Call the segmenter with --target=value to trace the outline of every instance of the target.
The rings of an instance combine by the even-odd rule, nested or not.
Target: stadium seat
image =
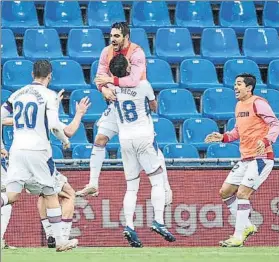
[[[32,78],[33,63],[31,61],[25,60],[9,60],[4,64],[2,78],[3,76],[3,88],[7,89],[11,91],[15,91],[19,89],[28,84],[32,83],[33,79]]]
[[[12,93],[11,91],[3,89],[1,89],[1,105],[6,102]]]
[[[59,33],[64,33],[62,34],[68,33],[71,28],[82,27],[83,25],[81,12],[80,7],[78,1],[47,1],[45,5],[44,14],[44,24],[46,27],[55,28],[58,32]]]
[[[147,59],[147,78],[154,90],[159,91],[163,89],[170,88],[178,88],[178,84],[174,82],[174,81],[170,65],[165,61],[160,59]]]
[[[60,147],[55,145],[51,145],[52,151],[52,158],[55,159],[64,159],[63,153]]]
[[[155,33],[159,28],[171,26],[168,9],[167,4],[163,1],[134,1],[132,7],[131,13],[131,17],[132,25],[135,27],[139,27],[143,28],[149,33]]]
[[[107,33],[110,32],[111,25],[115,23],[116,22],[121,22],[126,20],[125,17],[124,10],[121,2],[119,1],[90,1],[88,8],[87,17],[88,15],[88,23],[89,27],[95,27],[100,28],[103,32]]]
[[[223,64],[226,60],[234,58],[239,58],[241,57],[240,53],[237,39],[235,31],[231,28],[217,28],[219,29],[211,28],[207,28],[203,30],[201,41],[201,57],[211,60],[215,64]]]
[[[214,64],[208,60],[202,59],[186,59],[181,63],[180,68],[180,87],[186,88],[191,90],[192,91],[203,91],[211,87],[221,86],[223,85],[219,83],[217,76],[216,70]]]
[[[63,58],[59,36],[55,29],[27,29],[24,35],[23,46],[23,53],[26,59],[32,60],[45,59],[59,59]]]
[[[86,131],[84,126],[82,122],[74,135],[69,139],[71,144],[70,146],[70,150],[74,150],[73,149],[76,145],[83,144],[87,144],[89,143],[86,135]],[[55,145],[59,147],[60,148],[62,148],[62,145],[60,141],[51,133],[50,136],[50,140],[52,145]],[[68,125],[71,123],[72,119],[73,118],[60,118],[60,121],[66,125]]]
[[[89,97],[91,104],[91,105],[88,109],[86,114],[83,116],[82,121],[87,122],[93,122],[100,118],[100,117],[103,112],[107,107],[107,105],[101,93],[98,91],[90,89],[81,89],[77,90],[74,90],[71,94],[69,104],[69,113],[72,118],[75,115],[76,111],[76,102],[78,102],[84,97]]]
[[[1,64],[4,64],[7,60],[14,59],[18,59],[19,57],[17,50],[17,48],[14,35],[12,31],[9,29],[2,29],[1,32]]]
[[[155,139],[156,139],[157,142],[160,149],[163,149],[167,144],[178,143],[176,136],[175,129],[173,123],[169,120],[165,118],[153,118],[154,127],[156,135]]]
[[[227,120],[235,116],[235,110],[236,102],[235,93],[232,89],[226,88],[210,88],[206,90],[205,91],[202,96],[202,113],[204,117],[212,118],[216,120]]]
[[[102,50],[105,46],[105,42],[102,31],[99,29],[72,29],[69,34],[68,39],[67,51],[70,58],[82,64],[90,64],[99,58]]]
[[[120,145],[119,139],[118,135],[116,135],[109,141],[108,142],[106,146],[106,149],[109,151],[117,151],[119,149]],[[94,123],[93,132],[93,136],[95,140],[97,133],[98,130],[97,123],[97,122]]]
[[[189,30],[186,28],[159,28],[156,35],[155,48],[156,54],[158,57],[167,61],[170,63],[181,63],[184,59],[189,58],[195,57],[191,36]]]
[[[60,101],[59,108],[59,117],[62,118],[69,118],[69,115],[66,114],[63,107],[62,103]]]
[[[52,67],[53,68],[52,79],[50,83],[50,89],[57,91],[59,91],[64,88],[66,92],[70,92],[77,89],[90,88],[90,85],[87,85],[84,79],[83,71],[81,66],[80,65],[80,64],[75,61],[71,60],[53,60],[55,61],[51,61]]]
[[[279,40],[277,31],[273,28],[263,28],[259,29],[253,28],[249,28],[245,30],[243,42],[243,50],[244,56],[253,60],[259,64],[267,64],[273,60],[278,59],[279,55]],[[253,39],[253,41],[250,40]]]
[[[184,121],[182,129],[183,141],[184,143],[194,145],[197,149],[202,150],[206,150],[208,146],[204,141],[207,135],[213,132],[219,132],[219,130],[217,124],[214,120],[207,118],[191,118]]]
[[[263,83],[260,71],[258,66],[254,61],[247,59],[231,59],[233,60],[229,60],[224,64],[223,75],[223,82],[226,87],[228,87],[233,88],[234,86],[236,76],[244,72],[249,73],[255,75],[257,81],[256,87],[260,88],[264,88],[267,86]]]
[[[254,92],[254,94],[264,98],[265,99],[269,102],[269,104],[273,110],[273,111],[278,118],[279,116],[279,90],[271,89],[255,89]]]
[[[226,125],[225,131],[227,132],[233,130],[234,126],[235,128],[236,119],[234,118],[230,118],[232,119],[229,119]],[[239,140],[237,140],[232,143],[236,144],[239,144]]]
[[[73,148],[72,154],[72,158],[75,159],[90,159],[92,151],[93,145],[91,144],[86,144],[82,145],[78,145]]]
[[[237,33],[244,33],[245,29],[249,27],[258,27],[258,25],[256,11],[253,1],[222,1],[220,8],[219,17],[220,25],[223,27],[230,27],[234,29]]]
[[[33,1],[2,1],[2,8],[1,12],[2,16],[2,28],[7,28],[12,29],[15,33],[19,34],[23,34],[27,28],[38,28],[39,26],[37,15],[37,12]]]
[[[279,32],[279,2],[277,1],[265,1],[263,12],[263,25],[266,27],[271,27],[276,28]]]
[[[13,140],[14,136],[13,135],[13,126],[3,126],[3,134],[2,132],[3,139],[3,143],[9,148],[11,147]]]
[[[157,101],[158,99],[158,112],[159,116],[169,119],[172,121],[182,121],[189,118],[194,118],[201,117],[197,110],[193,95],[190,91],[182,89],[167,89],[161,91],[158,96]]]
[[[196,119],[192,118],[184,121],[182,130],[183,134],[183,142],[187,144],[191,144],[200,150],[206,150],[209,144],[205,143],[204,140],[208,134],[212,133],[213,132],[219,132],[219,130],[217,124],[214,120],[207,118],[202,118]]]
[[[275,158],[279,158],[279,144],[273,144],[273,150],[275,157]]]
[[[177,143],[179,144],[170,144],[165,146],[163,150],[163,154],[165,158],[185,158],[188,160],[190,160],[190,158],[196,158],[196,159],[200,158],[197,148],[195,146],[181,143]],[[198,162],[185,162],[183,163],[174,163],[171,165],[176,166],[200,166],[200,163]]]
[[[210,144],[208,148],[207,149],[207,153],[206,151],[207,158],[240,158],[240,153],[238,145],[229,143],[213,143],[215,144]],[[216,164],[222,166],[228,165],[232,165],[235,164],[230,161],[222,162]]]
[[[96,76],[97,71],[99,62],[99,60],[97,60],[93,62],[91,66],[90,73],[90,78],[91,86],[93,89],[97,89],[96,85],[94,81],[94,80]]]
[[[175,22],[177,26],[183,27],[187,27],[191,33],[201,33],[204,27],[214,27],[215,25],[213,21],[213,17],[210,2],[208,1],[178,1],[176,6],[175,17]]]
[[[147,35],[144,29],[142,28],[131,28],[130,31],[130,36],[131,42],[138,44],[144,51],[147,58],[150,58],[154,56],[152,54],[151,56],[150,48]]]
[[[268,69],[268,77],[267,81],[268,87],[279,90],[279,59],[278,59],[270,62]]]

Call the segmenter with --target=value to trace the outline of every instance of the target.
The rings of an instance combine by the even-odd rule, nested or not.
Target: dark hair
[[[52,74],[52,67],[51,63],[47,60],[39,60],[35,62],[33,66],[33,72],[34,78],[46,78],[51,72]]]
[[[110,72],[115,76],[119,78],[124,77],[128,74],[127,73],[128,62],[126,58],[123,54],[119,54],[115,56],[111,59],[109,66]]]
[[[112,28],[119,29],[125,38],[126,35],[130,35],[130,30],[129,26],[127,22],[117,22],[113,24],[111,28],[112,30]]]
[[[243,73],[238,75],[237,75],[235,79],[239,77],[243,78],[244,79],[243,81],[247,87],[248,86],[251,85],[252,87],[251,93],[253,94],[256,84],[256,77],[254,75],[247,73]]]

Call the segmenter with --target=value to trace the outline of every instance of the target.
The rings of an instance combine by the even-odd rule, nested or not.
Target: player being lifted
[[[119,22],[112,25],[110,36],[110,45],[104,48],[101,54],[95,81],[99,90],[101,91],[107,100],[112,101],[116,99],[113,89],[109,88],[110,84],[124,88],[132,88],[137,86],[141,80],[146,80],[146,60],[144,52],[141,47],[134,43],[130,42],[130,30],[128,24],[125,22]],[[116,114],[114,106],[111,102],[98,122],[98,132],[95,139],[90,160],[90,180],[88,185],[82,190],[76,193],[77,196],[85,196],[89,194],[94,196],[98,196],[98,182],[102,164],[105,158],[105,147],[108,141],[112,139],[112,137],[118,134],[118,127],[116,121]],[[125,56],[131,65],[130,74],[123,77],[119,77],[113,76],[109,70],[109,65],[112,58],[117,54],[121,54]],[[166,204],[170,204],[172,201],[172,192],[168,181],[167,172],[164,172],[165,175],[164,180],[166,195]],[[162,160],[162,165],[165,170],[163,154],[162,156],[161,150],[159,153]]]
[[[62,141],[64,148],[69,148],[69,141],[58,118],[58,107],[59,103],[57,93],[46,88],[51,80],[52,70],[51,64],[45,60],[40,60],[34,63],[32,75],[33,73],[34,82],[18,90],[11,95],[6,103],[1,106],[1,119],[4,119],[13,113],[14,129],[14,139],[10,151],[9,165],[6,183],[6,193],[1,193],[1,207],[13,203],[17,201],[23,188],[27,189],[33,194],[44,194],[49,222],[51,223],[56,241],[56,251],[65,251],[77,246],[77,240],[64,240],[62,234],[61,209],[55,189],[55,166],[52,157],[49,136],[49,128]]]
[[[219,243],[224,247],[238,247],[242,246],[249,236],[257,232],[257,227],[250,222],[249,215],[251,210],[250,197],[268,177],[274,165],[274,156],[272,148],[272,143],[276,142],[279,132],[279,122],[271,108],[266,100],[252,94],[256,85],[256,79],[253,75],[244,73],[236,77],[234,89],[238,102],[235,110],[236,124],[233,130],[222,134],[215,132],[207,136],[205,140],[207,143],[216,142],[231,142],[240,139],[240,150],[242,160],[235,165],[222,186],[220,193],[222,199],[229,209],[231,213],[236,219],[234,235],[228,239]]]
[[[174,237],[167,229],[164,224],[165,191],[164,186],[164,171],[161,165],[162,162],[158,154],[156,140],[155,142],[153,121],[150,112],[149,104],[154,112],[157,108],[157,104],[153,90],[148,81],[142,80],[137,87],[132,89],[116,87],[115,91],[117,99],[114,103],[117,113],[117,122],[119,129],[119,136],[125,176],[127,184],[127,190],[123,202],[126,225],[123,233],[132,247],[141,247],[142,245],[134,228],[133,219],[136,206],[137,196],[140,180],[140,173],[142,169],[146,172],[152,185],[151,196],[151,202],[154,209],[155,217],[151,229],[155,232],[163,236],[167,241],[171,242],[176,241]],[[127,76],[128,65],[128,61],[123,54],[118,54],[111,59],[110,64],[110,71],[114,76],[123,77]]]

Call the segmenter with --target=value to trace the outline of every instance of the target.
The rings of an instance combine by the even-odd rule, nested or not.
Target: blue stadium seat
[[[60,147],[55,145],[51,145],[52,151],[52,158],[55,159],[64,159],[63,153]]]
[[[175,19],[176,25],[182,27],[187,27],[190,31],[192,33],[201,33],[204,27],[214,27],[215,25],[213,21],[213,17],[210,2],[206,1],[178,1],[176,6]]]
[[[277,31],[273,28],[263,28],[259,29],[253,28],[249,28],[245,30],[243,42],[243,50],[244,56],[253,60],[257,63],[262,64],[267,64],[273,60],[278,59],[279,55],[279,40]],[[250,40],[253,39],[253,41]]]
[[[235,110],[236,102],[235,93],[232,89],[226,88],[210,88],[206,90],[205,91],[202,96],[202,108],[203,116],[205,117],[212,118],[216,120],[227,120],[235,116]],[[221,101],[226,101],[224,102]]]
[[[84,97],[89,97],[91,104],[91,105],[88,109],[86,114],[83,117],[82,121],[87,122],[93,122],[100,118],[101,115],[107,107],[107,105],[101,93],[98,91],[90,89],[78,89],[80,90],[75,90],[71,93],[69,105],[69,113],[72,118],[75,114],[76,110],[76,102],[78,102]]]
[[[211,60],[215,64],[223,64],[227,59],[237,58],[241,57],[238,44],[237,38],[235,32],[232,28],[217,28],[219,29],[211,28],[207,28],[203,30],[201,41],[201,53],[202,57]]]
[[[164,157],[167,158],[188,158],[186,159],[195,158],[200,158],[198,151],[196,147],[192,145],[180,143],[176,144],[170,144],[165,146],[163,150]],[[187,162],[183,163],[175,163],[171,165],[178,166],[200,166],[200,163],[198,162],[191,163]]]
[[[15,33],[19,34],[23,34],[27,28],[38,28],[39,26],[37,15],[37,12],[33,1],[2,1],[2,27],[4,28],[8,28],[12,29]]]
[[[175,129],[173,123],[169,120],[165,118],[153,118],[154,127],[156,135],[155,139],[156,139],[157,142],[160,149],[163,149],[167,144],[178,143],[176,136]]]
[[[272,27],[277,29],[278,31],[279,29],[279,2],[277,1],[265,1],[265,3],[263,11],[263,25],[266,27]]]
[[[191,36],[189,30],[186,28],[159,28],[156,35],[155,48],[156,54],[158,57],[167,61],[170,63],[181,63],[184,59],[189,58],[195,57]]]
[[[217,124],[214,120],[207,118],[202,118],[196,119],[192,118],[184,121],[182,129],[183,135],[183,142],[187,144],[191,144],[200,150],[206,150],[209,144],[206,144],[204,141],[207,135],[213,132],[219,132],[219,130]]]
[[[234,118],[230,118],[232,119],[229,119],[226,125],[226,129],[225,127],[226,132],[233,130],[234,126],[235,128],[236,119]],[[232,143],[236,144],[239,144],[239,140],[237,140]]]
[[[117,151],[119,149],[120,145],[119,139],[118,135],[116,135],[107,143],[106,148],[109,151]],[[97,122],[94,123],[93,132],[93,136],[95,140],[97,133],[98,130],[97,123]]]
[[[230,27],[234,29],[237,33],[243,33],[247,27],[258,27],[258,25],[256,11],[254,3],[251,1],[223,1],[221,4],[220,8],[219,17],[220,25],[223,27]]]
[[[278,75],[279,69],[279,59],[278,59],[270,62],[268,69],[268,74],[267,81],[268,87],[279,90],[279,73]]]
[[[91,66],[90,73],[90,78],[91,86],[93,89],[97,89],[96,85],[94,81],[94,80],[96,76],[97,71],[99,62],[99,60],[97,60],[93,62]]]
[[[182,121],[189,118],[194,118],[201,117],[201,114],[197,112],[196,106],[193,95],[190,91],[182,89],[167,89],[161,91],[158,96],[158,106],[159,104],[158,112],[159,116],[169,119],[173,121]]]
[[[187,88],[193,91],[203,91],[211,87],[222,86],[219,82],[217,76],[216,70],[214,65],[211,61],[203,59],[186,59],[181,63],[180,68],[180,87]]]
[[[9,60],[4,64],[3,69],[3,88],[7,89],[11,91],[15,91],[19,89],[28,84],[32,83],[33,79],[32,78],[33,63],[31,61],[25,60]]]
[[[71,151],[76,145],[83,144],[87,144],[89,143],[86,135],[86,131],[84,126],[82,122],[74,135],[69,139],[71,144],[70,149]],[[60,148],[62,148],[62,145],[60,141],[51,133],[50,136],[50,140],[52,145],[55,145],[59,147]],[[72,119],[73,118],[60,118],[60,121],[66,125],[68,125],[71,123]]]
[[[278,118],[279,116],[279,90],[271,89],[255,89],[254,92],[254,94],[264,98],[265,99],[269,102],[269,104],[273,110],[273,111]]]
[[[275,157],[275,158],[279,158],[279,144],[273,144],[273,150]]]
[[[170,65],[165,61],[160,59],[148,59],[147,62],[147,78],[154,90],[158,91],[167,88],[178,88],[178,84],[174,82],[174,81]]]
[[[62,89],[65,89],[65,91],[70,92],[77,89],[90,88],[90,85],[87,85],[84,79],[83,71],[81,66],[80,65],[80,64],[75,61],[71,60],[53,60],[51,62],[53,70],[51,83],[50,84],[50,89],[54,90],[59,91]]]
[[[3,139],[3,143],[9,148],[11,147],[13,140],[14,136],[13,135],[13,126],[3,126],[3,134],[2,132]]]
[[[229,60],[224,64],[223,75],[223,82],[226,87],[228,87],[233,88],[234,86],[235,81],[235,77],[243,72],[248,73],[255,75],[257,82],[256,87],[260,88],[264,88],[267,86],[263,83],[260,71],[258,66],[254,61],[247,59],[231,59],[233,60]]]
[[[151,55],[150,48],[147,35],[144,29],[142,28],[131,28],[130,31],[130,38],[131,42],[133,42],[139,45],[144,51],[145,55],[147,58],[151,58],[153,55]]]
[[[18,59],[19,57],[17,50],[17,48],[14,35],[12,31],[9,29],[2,29],[1,32],[1,64],[4,64],[7,60],[14,59]]]
[[[63,58],[59,36],[55,29],[27,29],[24,35],[23,48],[23,53],[26,59],[32,60],[45,59],[58,59]]]
[[[1,105],[6,102],[12,93],[11,91],[3,89],[1,89]]]
[[[105,42],[102,31],[99,29],[71,29],[68,38],[67,52],[70,58],[82,64],[90,64],[99,58],[102,50],[105,46]]]
[[[110,32],[111,25],[116,22],[121,22],[126,20],[125,17],[124,10],[121,2],[119,1],[90,1],[88,8],[87,17],[88,15],[88,23],[89,27],[96,27],[101,29],[106,33]]]
[[[207,158],[240,158],[240,153],[238,145],[234,144],[223,143],[220,143],[216,144],[210,144],[208,148],[207,149],[207,153],[206,151]],[[229,162],[225,162],[217,163],[217,165],[223,166],[228,165],[232,165],[231,161],[227,161]]]
[[[73,148],[72,154],[72,158],[75,159],[90,159],[92,151],[93,145],[91,144],[86,144],[82,145],[78,145]]]
[[[47,27],[55,28],[59,33],[64,33],[62,34],[68,33],[71,28],[82,27],[83,25],[81,12],[80,7],[78,1],[47,1],[45,5],[44,14],[44,25]]]
[[[163,1],[134,1],[133,4],[131,12],[131,16],[132,24],[135,27],[139,27],[143,28],[149,33],[155,33],[159,28],[163,27],[167,27],[171,26],[168,9],[167,4]]]

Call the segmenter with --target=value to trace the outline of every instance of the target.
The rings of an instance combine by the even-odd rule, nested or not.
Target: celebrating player
[[[151,202],[154,209],[155,217],[151,229],[155,232],[163,236],[167,241],[171,242],[176,241],[174,237],[167,229],[164,224],[164,217],[163,219],[165,200],[164,177],[164,171],[161,165],[161,160],[157,151],[157,145],[154,136],[154,128],[149,106],[149,104],[154,112],[157,108],[157,104],[153,90],[148,81],[142,80],[138,86],[132,89],[116,87],[115,92],[118,100],[114,102],[117,112],[117,122],[119,129],[119,136],[125,176],[127,184],[127,190],[123,201],[126,226],[123,233],[132,247],[139,247],[143,246],[134,229],[133,218],[135,210],[140,179],[140,171],[144,169],[150,180],[152,186],[151,195]],[[110,66],[110,72],[115,76],[124,78],[127,74],[128,62],[124,55],[118,54],[111,59]]]
[[[222,186],[220,193],[222,199],[229,209],[231,213],[236,219],[234,235],[228,239],[219,243],[224,247],[238,247],[242,246],[249,236],[257,232],[257,227],[250,222],[249,215],[251,210],[250,197],[268,177],[274,165],[274,156],[272,148],[272,143],[276,142],[279,132],[279,122],[271,108],[266,100],[252,94],[256,85],[256,79],[253,75],[244,73],[237,76],[234,87],[236,96],[238,100],[235,111],[236,123],[234,129],[224,134],[214,132],[206,137],[205,141],[208,143],[215,142],[231,142],[240,139],[240,150],[242,160],[235,165]]]

